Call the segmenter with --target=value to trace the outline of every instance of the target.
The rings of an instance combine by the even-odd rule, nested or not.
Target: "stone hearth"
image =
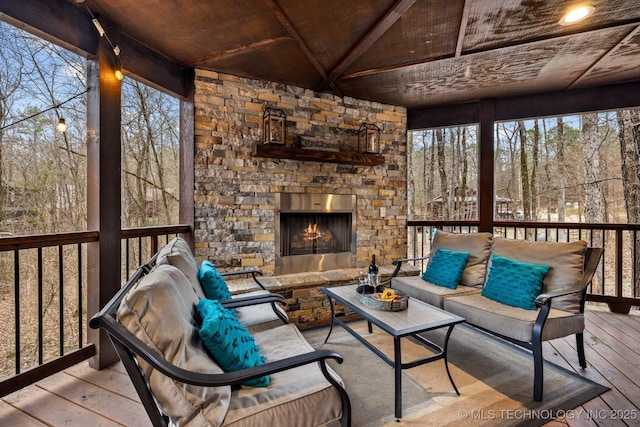
[[[270,291],[282,295],[287,303],[286,310],[291,323],[295,324],[302,330],[323,326],[327,326],[330,322],[331,316],[330,306],[326,297],[319,289],[325,287],[343,285],[356,283],[358,275],[361,269],[354,268],[315,272],[299,273],[259,278],[260,282]],[[242,278],[227,281],[229,287],[233,294],[239,294],[260,289],[251,278]],[[398,276],[416,275],[420,274],[420,268],[404,263]],[[384,282],[389,279],[395,267],[394,266],[379,267]],[[345,313],[345,307],[337,304],[335,308],[338,313]]]

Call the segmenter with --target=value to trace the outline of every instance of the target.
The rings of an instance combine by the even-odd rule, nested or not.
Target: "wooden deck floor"
[[[601,384],[609,386],[611,390],[568,413],[566,418],[548,423],[548,427],[570,426],[640,426],[640,315],[637,311],[629,315],[618,315],[603,311],[589,310],[587,314],[587,330],[585,334],[586,354],[589,367],[583,371],[578,366],[574,337],[556,340],[545,344],[545,359],[576,372]],[[143,427],[151,425],[121,365],[96,372],[83,363],[8,396],[0,400],[0,426],[63,426],[67,427],[104,426],[130,426]]]

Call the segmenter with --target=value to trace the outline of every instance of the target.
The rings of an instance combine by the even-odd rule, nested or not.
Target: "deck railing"
[[[583,240],[590,246],[604,247],[604,254],[599,268],[587,294],[587,301],[607,303],[612,311],[627,313],[632,306],[640,306],[640,278],[638,272],[640,265],[640,224],[553,223],[495,221],[493,225],[494,236],[541,241],[552,241],[565,242]],[[436,229],[465,233],[478,231],[478,222],[438,221],[408,221],[408,245],[410,257],[420,257],[429,254],[431,239]],[[426,262],[417,263],[425,268]]]
[[[99,290],[87,289],[87,244],[98,241],[100,234],[96,231],[0,238],[0,264],[2,268],[0,283],[0,335],[2,354],[0,358],[0,394],[5,395],[89,358],[95,354],[94,345],[86,342],[86,326],[87,322],[86,303],[88,295]],[[172,237],[181,233],[190,233],[190,227],[186,225],[136,228],[122,230],[122,281]]]

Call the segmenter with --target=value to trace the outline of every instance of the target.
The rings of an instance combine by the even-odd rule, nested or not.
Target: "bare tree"
[[[444,129],[439,129],[435,130],[437,150],[437,157],[438,161],[437,164],[440,180],[440,187],[442,202],[442,212],[440,212],[440,218],[449,218],[449,212],[448,208],[449,204],[449,198],[447,192],[447,172],[445,150],[445,144]]]
[[[517,125],[520,144],[520,178],[522,190],[523,210],[525,220],[529,220],[532,218],[531,211],[531,193],[529,181],[527,153],[526,136],[526,131],[524,122],[518,120]]]
[[[620,149],[621,159],[621,171],[623,179],[623,191],[628,222],[636,224],[640,222],[640,109],[631,109],[617,112],[617,117],[619,132]],[[640,271],[640,235],[636,235],[634,239],[631,239],[631,253],[634,254],[633,265],[635,266],[634,271]],[[634,286],[634,296],[640,295],[640,274],[637,274]]]
[[[557,204],[558,214],[558,222],[565,222],[566,187],[565,165],[564,152],[565,152],[564,145],[565,144],[564,137],[564,124],[563,119],[561,116],[556,119],[556,159],[557,171],[558,193],[558,200]]]

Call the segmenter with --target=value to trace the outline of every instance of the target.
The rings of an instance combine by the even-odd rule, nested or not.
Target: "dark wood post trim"
[[[188,224],[191,228],[191,234],[183,236],[194,250],[195,243],[193,237],[195,208],[194,189],[195,182],[194,169],[194,156],[195,146],[194,125],[195,121],[194,100],[194,94],[195,88],[194,84],[195,74],[192,69],[187,78],[186,87],[190,88],[188,96],[180,100],[180,119],[179,178],[180,184],[179,199],[179,224]]]
[[[479,231],[484,232],[493,232],[494,198],[494,137],[495,115],[495,101],[492,99],[485,99],[480,101],[479,112],[479,186],[478,198]]]
[[[88,61],[88,68],[87,145],[87,190],[88,230],[99,230],[99,242],[88,243],[87,300],[88,319],[97,312],[120,289],[121,279],[121,140],[120,134],[121,124],[121,82],[116,79],[114,74],[116,62],[110,47],[106,41],[101,41],[96,58]],[[88,328],[88,340],[96,346],[96,355],[89,361],[92,368],[101,369],[115,363],[119,358],[104,331]]]

